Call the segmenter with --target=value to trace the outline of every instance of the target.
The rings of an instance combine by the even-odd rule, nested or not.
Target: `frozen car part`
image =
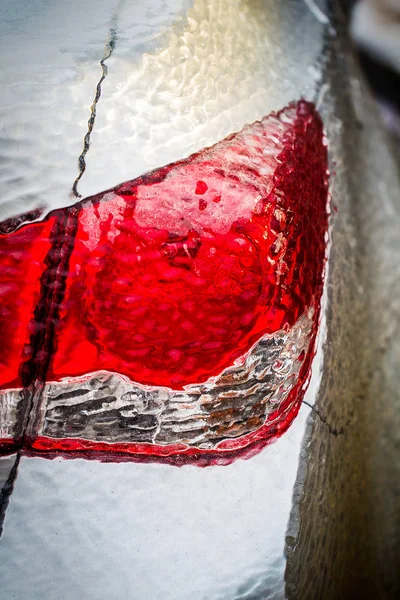
[[[197,154],[67,208],[51,213],[46,221],[28,225],[0,238],[7,251],[3,264],[4,292],[4,328],[22,330],[17,339],[22,360],[15,349],[3,351],[7,392],[2,392],[5,406],[21,404],[19,419],[26,425],[19,433],[24,448],[45,453],[54,451],[140,458],[176,456],[199,462],[232,458],[237,453],[257,448],[286,429],[298,411],[308,378],[319,314],[327,227],[327,153],[321,121],[312,103],[301,101],[273,114]],[[7,257],[19,256],[16,265],[24,264],[24,252],[43,257],[34,263],[35,270],[20,278],[22,288],[20,305],[14,306],[17,267]],[[9,392],[22,384],[24,391]]]

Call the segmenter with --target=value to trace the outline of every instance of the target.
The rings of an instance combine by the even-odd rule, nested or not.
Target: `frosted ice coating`
[[[274,424],[268,418],[287,398],[296,381],[304,357],[308,351],[312,322],[312,310],[300,318],[290,330],[264,336],[235,366],[223,371],[220,376],[200,385],[187,385],[183,391],[138,385],[119,375],[103,372],[72,380],[46,384],[41,400],[39,425],[36,420],[33,433],[51,437],[78,437],[96,441],[165,444],[182,444],[203,448],[213,448],[223,439],[234,438],[247,434],[265,424]],[[286,410],[290,413],[296,397]]]

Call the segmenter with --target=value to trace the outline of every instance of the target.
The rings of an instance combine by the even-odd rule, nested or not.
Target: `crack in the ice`
[[[321,414],[321,412],[315,407],[309,403],[305,400],[303,400],[302,403],[307,405],[311,410],[317,414],[320,420],[327,428],[330,434],[334,435],[336,437],[345,433],[345,428],[343,427],[337,428],[332,426],[328,421],[327,417]]]
[[[96,110],[97,104],[101,96],[102,84],[108,73],[108,69],[106,62],[112,54],[115,48],[117,36],[115,28],[110,28],[109,38],[105,46],[104,53],[100,63],[102,73],[97,85],[94,99],[90,108],[90,116],[88,122],[88,128],[84,138],[84,143],[83,150],[78,159],[79,173],[73,184],[72,193],[75,197],[80,198],[82,197],[77,188],[79,182],[86,169],[86,162],[85,158],[90,146],[90,137],[95,123],[96,115]]]

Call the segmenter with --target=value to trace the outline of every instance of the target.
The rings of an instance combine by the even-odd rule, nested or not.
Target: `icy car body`
[[[379,440],[390,439],[396,418],[390,378],[396,328],[386,291],[396,285],[386,273],[396,267],[398,208],[393,202],[397,174],[368,100],[364,99],[336,17],[324,2],[197,2],[108,3],[38,6],[29,12],[23,3],[3,6],[6,43],[2,113],[5,133],[1,151],[8,167],[3,178],[1,248],[3,283],[2,453],[4,532],[0,545],[2,589],[10,596],[23,597],[210,599],[308,597],[344,597],[354,589],[378,590],[379,570],[392,580],[382,556],[393,547],[396,536],[382,534],[391,527],[393,463],[391,451]],[[327,271],[328,149],[331,173],[331,248]]]

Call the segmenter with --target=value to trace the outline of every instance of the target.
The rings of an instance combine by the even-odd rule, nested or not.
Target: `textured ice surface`
[[[291,493],[297,470],[297,459],[309,408],[303,407],[298,418],[286,435],[250,461],[238,461],[230,466],[202,469],[186,465],[179,469],[165,465],[123,463],[111,464],[81,461],[22,459],[16,486],[8,512],[0,548],[0,578],[4,594],[19,600],[23,598],[57,600],[63,597],[90,600],[108,600],[113,597],[158,600],[222,600],[250,597],[259,600],[279,600],[283,599],[284,535],[291,504]]]
[[[115,50],[107,63],[109,71],[104,84],[87,161],[88,169],[80,187],[83,196],[96,193],[162,165],[177,160],[214,143],[231,133],[300,97],[312,98],[320,72],[316,67],[321,55],[323,27],[300,2],[285,3],[241,0],[195,0],[184,18],[167,32],[156,52],[148,52],[139,58],[135,41],[138,28],[135,22],[135,12],[125,5],[118,14],[118,23],[124,34],[117,39]],[[148,10],[149,23],[155,18]],[[314,34],[307,35],[311,27]],[[291,60],[296,53],[296,61]]]
[[[0,7],[0,34],[2,41],[2,51],[0,57],[0,120],[1,124],[0,145],[0,220],[39,207],[47,210],[72,203],[70,195],[73,183],[78,174],[78,159],[83,149],[83,140],[88,128],[90,110],[101,74],[100,61],[120,7],[125,5],[135,23],[133,35],[139,50],[141,41],[150,50],[159,36],[171,23],[185,2],[172,2],[152,1],[149,9],[137,1],[125,2],[117,0],[73,0],[66,2],[59,0],[50,3],[45,0],[2,0]]]
[[[219,441],[244,435],[270,422],[268,417],[284,403],[297,380],[302,363],[301,357],[307,355],[312,328],[312,310],[309,316],[304,314],[288,333],[283,331],[262,337],[238,366],[227,369],[218,377],[202,385],[189,385],[181,392],[166,388],[153,388],[132,383],[125,378],[107,373],[99,373],[76,380],[47,384],[43,393],[39,434],[51,437],[77,437],[95,441],[166,444],[181,443],[202,448],[214,448]]]
[[[102,85],[89,152],[86,156],[87,167],[77,190],[84,196],[98,192],[151,169],[184,157],[240,129],[247,122],[251,122],[301,96],[312,99],[320,71],[316,67],[321,51],[323,26],[299,3],[281,3],[240,0],[213,2],[206,0],[160,0],[144,3],[134,0],[113,0],[57,2],[4,0],[0,8],[0,30],[2,38],[2,53],[0,59],[0,118],[2,125],[0,148],[1,219],[40,207],[45,211],[71,203],[71,189],[79,172],[78,159],[82,152],[93,100],[102,71],[99,63],[111,33],[115,33],[115,49],[107,62],[108,74]],[[313,32],[305,46],[302,41],[311,27]],[[296,51],[296,64],[290,59]]]
[[[16,433],[16,431],[19,420],[17,413],[18,407],[23,399],[23,394],[22,390],[8,390],[6,391],[0,392],[0,446],[4,445],[6,450],[7,440],[11,441]]]

